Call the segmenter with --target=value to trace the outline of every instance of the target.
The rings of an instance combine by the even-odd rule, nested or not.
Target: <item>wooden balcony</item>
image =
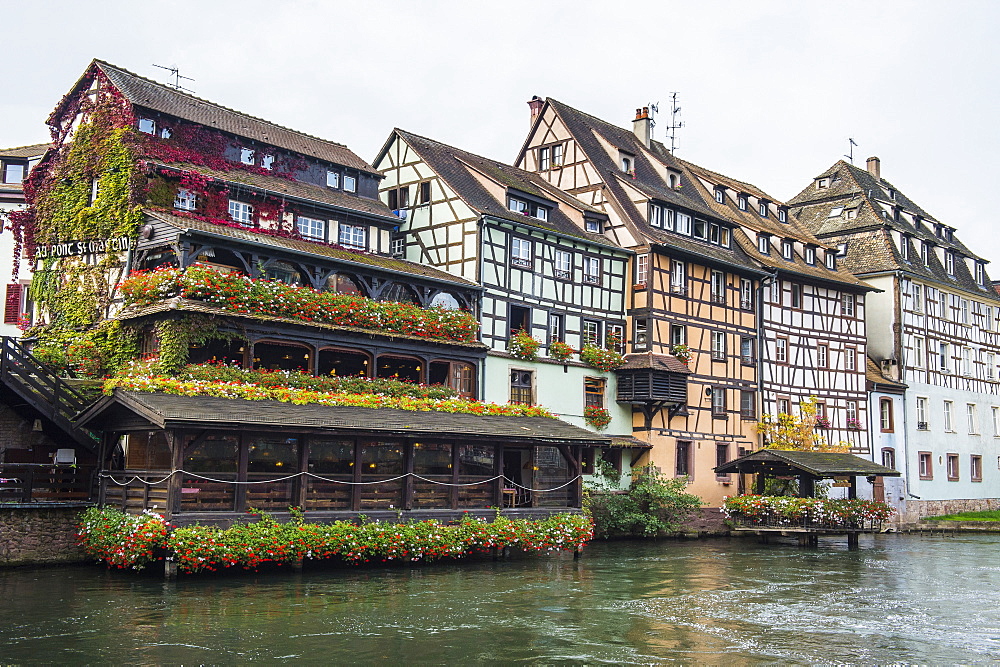
[[[0,506],[87,504],[93,497],[95,468],[91,467],[82,467],[67,465],[43,464],[0,464]]]

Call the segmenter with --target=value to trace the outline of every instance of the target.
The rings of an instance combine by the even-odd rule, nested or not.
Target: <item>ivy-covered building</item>
[[[154,507],[176,516],[208,511],[226,515],[247,509],[248,494],[233,490],[251,480],[267,489],[269,507],[303,504],[331,511],[477,508],[502,502],[502,449],[522,449],[529,462],[556,461],[544,483],[562,484],[561,506],[578,506],[581,450],[609,439],[568,425],[546,437],[537,428],[516,439],[475,420],[498,410],[474,401],[484,395],[483,361],[488,351],[477,335],[482,290],[473,280],[394,256],[400,220],[378,197],[380,173],[345,146],[281,127],[95,60],[48,118],[54,145],[24,185],[30,207],[12,228],[34,270],[31,289],[39,320],[28,333],[35,357],[70,374],[123,377],[86,419],[104,433],[100,462],[125,476],[104,475],[104,494],[131,509]],[[412,426],[380,429],[378,416],[341,415],[342,406],[467,413],[452,431]],[[346,506],[319,497],[333,488],[306,484],[321,470],[340,473],[364,465],[366,478],[329,482],[386,487],[384,494],[356,494]],[[489,492],[469,494],[418,492],[409,475],[442,476],[439,487],[471,466]],[[159,396],[165,391],[187,395],[195,405],[210,392],[219,399],[191,425],[164,409]],[[261,417],[245,401],[265,398],[282,403],[326,403],[303,413],[260,402]],[[536,420],[541,412],[527,406],[499,413]],[[198,475],[224,480],[231,492],[219,493]],[[292,476],[289,483],[265,484],[262,476]],[[127,477],[144,490],[137,493],[120,483]],[[524,487],[540,482],[529,474]]]

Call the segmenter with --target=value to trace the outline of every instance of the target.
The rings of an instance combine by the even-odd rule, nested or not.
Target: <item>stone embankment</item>
[[[88,562],[84,552],[77,544],[77,527],[82,506],[68,507],[21,506],[17,507],[0,507],[0,567],[27,565],[43,565]]]

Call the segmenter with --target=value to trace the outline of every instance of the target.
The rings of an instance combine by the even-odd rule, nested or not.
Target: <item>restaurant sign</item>
[[[39,259],[54,258],[89,254],[125,252],[133,248],[133,240],[128,237],[117,237],[119,238],[76,241],[39,245],[35,250],[35,257]]]

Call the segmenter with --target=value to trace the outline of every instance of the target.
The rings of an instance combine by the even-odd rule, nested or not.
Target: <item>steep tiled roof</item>
[[[839,476],[900,476],[899,472],[852,454],[842,453],[807,451],[794,451],[771,449],[763,449],[745,455],[716,468],[716,473],[744,472],[757,471],[757,467],[778,466],[786,466],[793,470],[800,470],[824,478]]]
[[[304,134],[214,103],[135,74],[104,61],[96,60],[92,63],[103,72],[109,80],[132,104],[220,130],[234,135],[323,160],[335,164],[353,168],[375,174],[374,168],[344,145]]]
[[[40,143],[31,145],[9,148],[0,148],[0,158],[20,158],[24,159],[31,158],[36,158],[42,156],[52,145],[48,143]]]
[[[632,132],[575,109],[549,97],[547,101],[588,157],[604,183],[615,208],[623,215],[634,231],[656,244],[673,248],[710,261],[750,270],[760,269],[736,243],[727,249],[678,234],[654,228],[647,223],[645,214],[636,207],[628,193],[628,188],[633,188],[647,197],[684,209],[694,214],[714,218],[719,217],[710,207],[697,188],[692,187],[693,176],[684,163],[673,156],[659,142],[653,142],[647,149]],[[609,155],[605,143],[633,157],[634,176],[621,171],[617,156]],[[662,175],[664,167],[675,170],[680,177],[681,189],[672,188]]]
[[[386,205],[377,199],[369,199],[349,194],[342,191],[277,176],[271,176],[235,169],[228,171],[220,171],[203,166],[183,163],[150,163],[155,166],[160,165],[184,171],[195,172],[209,176],[221,182],[246,185],[273,193],[310,201],[364,214],[384,217],[394,224],[399,224],[399,220]]]
[[[717,216],[731,221],[754,232],[770,234],[776,237],[793,239],[802,243],[823,247],[827,244],[819,239],[789,216],[787,223],[781,223],[773,214],[763,218],[751,205],[742,211],[736,202],[737,193],[741,192],[756,198],[766,200],[780,206],[783,204],[755,186],[706,169],[687,161],[682,161],[697,179],[699,188],[703,187],[702,181],[725,187],[727,191],[724,203],[719,203],[714,197],[714,193],[706,191],[706,200]],[[811,264],[807,263],[800,252],[796,252],[792,260],[786,260],[777,252],[766,254],[760,252],[755,239],[750,239],[742,230],[733,235],[736,241],[750,257],[770,268],[789,273],[830,282],[844,283],[857,287],[865,287],[864,283],[858,279],[845,267],[839,265],[832,272],[819,260]]]
[[[176,426],[186,423],[209,423],[248,427],[274,427],[362,433],[376,431],[409,436],[420,434],[439,437],[456,436],[460,437],[499,438],[516,442],[610,444],[610,438],[569,424],[560,420],[543,417],[486,416],[473,414],[309,405],[298,405],[275,401],[254,401],[203,396],[190,397],[155,393],[129,392],[117,389],[113,396],[102,400],[83,416],[86,421],[101,420],[101,415],[117,404],[126,407],[161,427],[168,425]]]
[[[964,257],[981,260],[953,235],[951,240],[942,239],[931,229],[938,221],[884,179],[878,178],[867,171],[841,160],[817,177],[828,179],[828,187],[819,189],[814,181],[789,202],[795,220],[814,233],[828,245],[847,243],[847,256],[841,261],[844,268],[858,275],[896,270],[905,271],[927,280],[977,293],[989,292],[986,288],[977,284],[973,274],[963,261],[956,261],[956,275],[951,277],[933,251],[926,267],[920,257],[920,241],[953,251]],[[890,232],[905,234],[913,240],[909,248],[909,260],[903,259]],[[892,213],[893,205],[901,210],[898,220]],[[848,220],[846,212],[855,209],[856,215]],[[918,226],[913,224],[915,215],[924,221]]]
[[[603,235],[584,231],[568,217],[561,207],[566,206],[580,211],[605,215],[601,211],[583,203],[552,186],[535,174],[396,128],[395,133],[407,143],[456,193],[463,201],[480,214],[511,221],[518,224],[577,238],[605,246],[618,247]],[[545,221],[510,211],[505,201],[498,200],[475,176],[475,171],[502,186],[560,204],[553,207]]]
[[[253,230],[219,225],[194,218],[176,215],[166,211],[145,209],[146,215],[183,230],[192,230],[203,233],[230,238],[260,246],[267,246],[363,266],[374,267],[397,273],[409,274],[438,281],[467,286],[478,286],[473,282],[430,266],[384,256],[353,251],[346,248],[316,243],[305,240],[280,237],[259,233]]]

